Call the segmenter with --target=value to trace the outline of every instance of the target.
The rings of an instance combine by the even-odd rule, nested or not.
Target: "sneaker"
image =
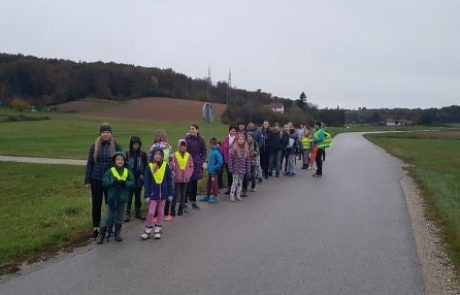
[[[192,204],[192,208],[196,210],[199,210],[200,208],[194,201]]]
[[[170,215],[166,215],[163,220],[165,221],[169,221],[173,220],[173,217]]]
[[[240,197],[236,197],[237,202],[238,201],[242,201],[242,198]]]
[[[245,197],[243,198],[248,197],[247,193],[243,193],[242,192],[241,197]]]
[[[177,214],[178,216],[182,216],[183,214],[183,208],[181,207],[179,207]]]
[[[210,198],[210,196],[206,196],[202,198],[198,201],[203,202],[209,202]]]
[[[256,188],[251,188],[250,192],[255,192],[256,190]]]
[[[210,197],[209,201],[207,202],[211,204],[215,204],[219,202],[218,198],[216,197]]]
[[[92,240],[96,240],[99,234],[99,230],[98,228],[94,228],[91,237]]]
[[[234,197],[230,197],[230,201],[233,202],[235,202],[235,198]]]
[[[276,178],[278,178],[279,177],[279,173],[276,173]]]
[[[316,173],[311,176],[315,177],[322,177],[322,175],[316,174]]]
[[[283,176],[290,176],[290,173],[289,172],[285,172],[284,171]]]

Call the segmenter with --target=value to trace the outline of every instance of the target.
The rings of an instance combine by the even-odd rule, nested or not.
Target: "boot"
[[[124,223],[125,222],[130,222],[130,211],[127,211],[125,215]]]
[[[176,215],[176,206],[171,206],[171,213],[170,211],[171,216],[175,217]]]
[[[144,221],[146,219],[141,212],[141,209],[139,208],[134,209],[136,210],[135,213],[135,218],[139,220]]]
[[[121,232],[122,224],[116,224],[115,227],[115,241],[119,242],[123,241],[123,239],[120,234],[121,234]]]
[[[183,208],[184,207],[180,206],[179,207],[177,215],[180,216],[184,215],[183,214]]]
[[[144,230],[144,232],[141,236],[142,239],[145,240],[149,239],[151,234],[153,230],[153,227],[150,227],[146,226]]]
[[[98,234],[96,243],[100,245],[101,244],[103,244],[107,229],[107,227],[105,226],[101,226],[99,232],[99,234]]]
[[[111,226],[112,227],[107,227],[107,232],[106,239],[107,237],[107,242],[110,242],[110,237],[113,236],[113,227]]]
[[[154,239],[161,239],[162,230],[162,226],[155,225],[154,230]]]

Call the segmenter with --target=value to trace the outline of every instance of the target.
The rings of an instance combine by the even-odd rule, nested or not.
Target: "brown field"
[[[149,121],[172,122],[176,121],[189,122],[198,122],[202,120],[202,109],[204,102],[178,99],[151,97],[147,97],[137,99],[129,100],[125,102],[118,102],[100,99],[85,99],[62,104],[56,106],[57,111],[70,112],[87,117],[94,117],[100,119],[116,119],[132,121]],[[226,107],[226,104],[221,104],[213,103],[216,121],[219,121]]]

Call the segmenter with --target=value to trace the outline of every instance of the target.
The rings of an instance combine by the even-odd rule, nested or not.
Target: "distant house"
[[[273,103],[271,104],[265,106],[265,107],[271,110],[271,111],[279,113],[284,114],[284,104],[280,103]]]
[[[403,119],[398,120],[390,119],[386,119],[384,122],[386,126],[409,126],[413,125],[413,122],[409,120]]]

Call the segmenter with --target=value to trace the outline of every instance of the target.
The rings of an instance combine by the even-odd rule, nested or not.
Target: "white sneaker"
[[[160,226],[155,226],[154,231],[154,239],[161,239],[162,229],[162,227]]]

